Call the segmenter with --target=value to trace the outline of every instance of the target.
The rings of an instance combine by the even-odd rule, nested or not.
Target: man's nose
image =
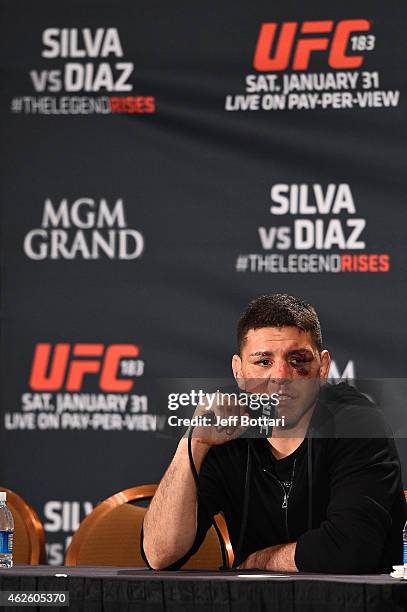
[[[274,363],[268,374],[269,381],[273,384],[289,384],[292,379],[292,373],[291,369],[285,360],[279,360],[274,362]]]

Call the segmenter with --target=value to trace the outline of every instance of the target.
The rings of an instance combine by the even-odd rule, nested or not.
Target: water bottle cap
[[[3,491],[0,491],[0,502],[5,502],[7,498],[7,493]]]

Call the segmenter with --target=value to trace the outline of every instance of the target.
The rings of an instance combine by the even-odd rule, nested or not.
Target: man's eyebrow
[[[286,354],[289,355],[301,353],[312,353],[311,349],[307,347],[301,347],[289,350]],[[274,351],[257,351],[248,355],[250,356],[248,357],[266,356],[270,356],[274,355]]]

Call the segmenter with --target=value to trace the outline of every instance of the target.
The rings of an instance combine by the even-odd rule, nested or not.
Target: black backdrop
[[[159,480],[176,443],[147,430],[157,409],[149,393],[158,377],[222,377],[228,375],[238,316],[251,297],[270,292],[294,293],[315,304],[320,315],[325,343],[334,357],[333,375],[347,377],[404,377],[405,368],[405,202],[406,180],[405,151],[406,9],[400,3],[364,2],[255,2],[111,2],[74,1],[30,3],[3,0],[1,48],[1,214],[1,443],[0,482],[22,494],[38,511],[46,526],[50,562],[61,562],[66,540],[94,503],[123,488]],[[263,37],[270,31],[261,24],[276,24],[274,41]],[[400,455],[406,460],[407,447],[399,440]],[[307,54],[307,45],[324,47]],[[57,365],[51,371],[47,350]],[[92,369],[81,378],[79,368]]]

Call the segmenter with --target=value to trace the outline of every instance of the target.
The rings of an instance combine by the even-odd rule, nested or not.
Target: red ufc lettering
[[[99,383],[101,390],[108,392],[118,392],[129,391],[133,385],[133,380],[118,378],[119,363],[122,358],[133,358],[138,356],[140,351],[136,345],[126,344],[115,344],[108,346],[103,359],[104,344],[74,344],[72,352],[73,358],[69,359],[71,345],[62,343],[58,343],[55,347],[51,358],[52,345],[48,343],[40,343],[36,345],[31,371],[29,384],[31,389],[35,391],[59,391],[63,386],[66,377],[66,391],[81,391],[85,375],[101,373]],[[85,357],[89,359],[76,359]]]
[[[366,31],[370,29],[370,25],[368,21],[363,19],[358,20],[345,20],[338,23],[332,43],[328,62],[330,67],[335,68],[359,68],[363,62],[363,57],[358,55],[354,56],[346,56],[346,49],[351,33],[358,31]]]
[[[100,361],[95,359],[91,360],[88,359],[84,360],[72,360],[70,366],[66,387],[67,391],[79,391],[82,387],[84,375],[90,373],[98,373],[100,369]],[[102,356],[104,348],[103,344],[75,344],[73,350],[73,356],[99,357]]]
[[[364,19],[356,19],[354,20],[342,20],[336,25],[331,41],[328,36],[308,37],[299,37],[294,45],[294,40],[297,33],[299,24],[295,22],[285,22],[281,26],[277,42],[276,39],[277,23],[262,23],[254,57],[254,68],[259,71],[281,71],[288,68],[292,56],[292,70],[308,70],[312,52],[329,50],[328,63],[331,68],[358,68],[363,62],[364,58],[360,55],[347,56],[346,51],[350,36],[353,32],[370,30],[370,22]],[[308,21],[301,23],[300,34],[331,34],[335,23],[329,19],[324,21]],[[274,46],[273,56],[271,54]]]
[[[122,392],[129,391],[133,385],[133,381],[120,379],[116,377],[120,359],[126,357],[137,357],[139,354],[139,348],[134,345],[117,344],[109,346],[106,353],[100,380],[100,388],[104,391],[111,391]]]
[[[36,345],[29,383],[31,388],[36,391],[38,390],[55,391],[61,389],[64,381],[67,364],[70,350],[70,345],[60,343],[56,345],[51,366],[49,368],[49,361],[51,349],[51,344],[45,343],[40,343]]]
[[[328,47],[329,39],[325,37],[318,38],[306,38],[298,40],[293,62],[293,70],[307,70],[312,52],[326,50]],[[333,21],[316,21],[314,22],[303,22],[301,29],[301,33],[328,33],[332,31]]]

